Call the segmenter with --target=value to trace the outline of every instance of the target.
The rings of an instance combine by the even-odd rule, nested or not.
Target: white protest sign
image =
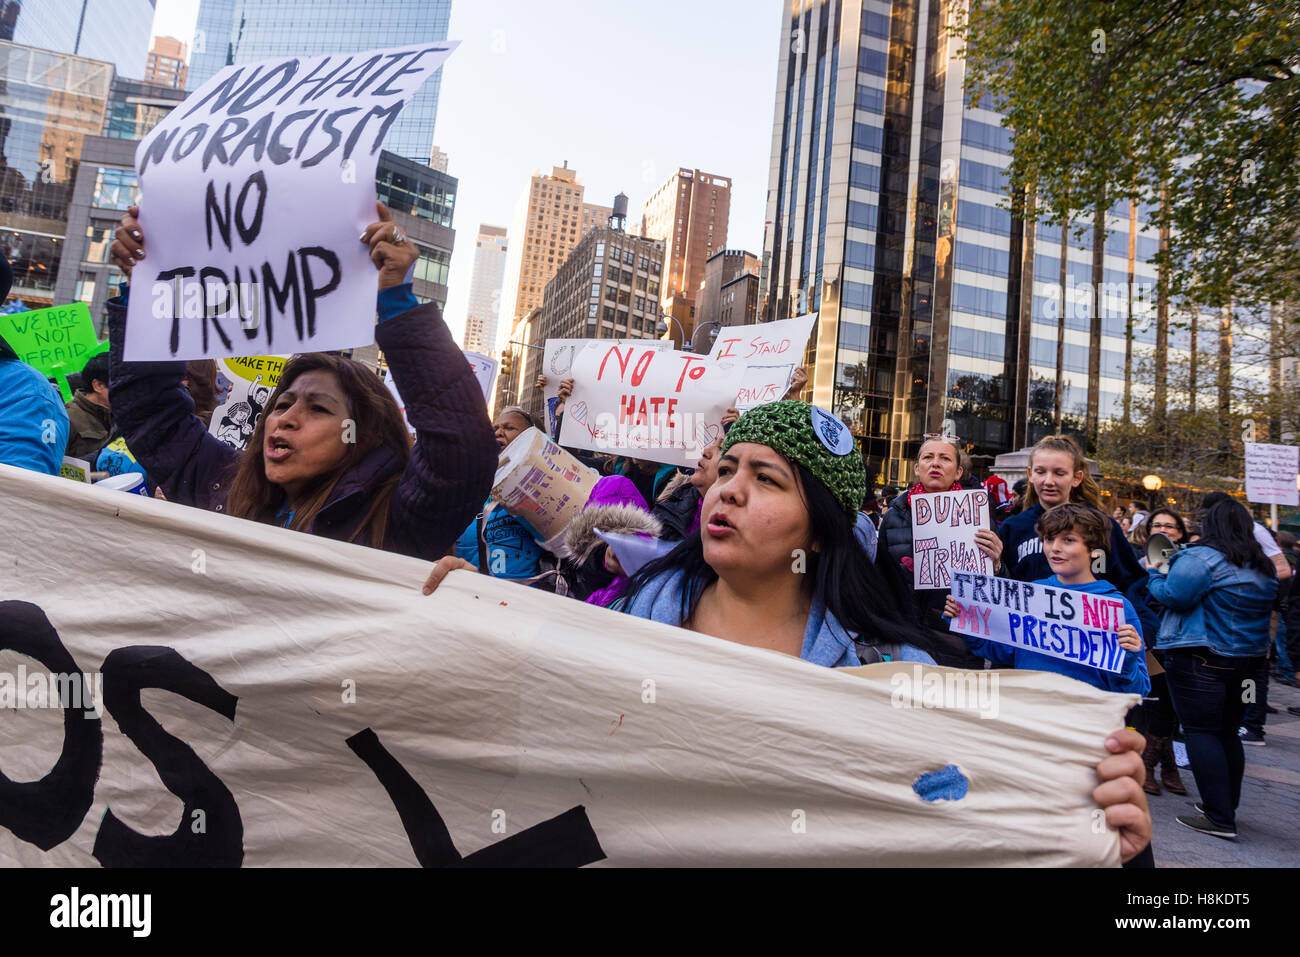
[[[741,412],[757,405],[782,399],[789,387],[794,370],[802,363],[806,345],[817,314],[812,314],[773,322],[721,328],[710,356],[718,361],[743,363],[745,370],[734,406]]]
[[[327,351],[372,343],[378,274],[359,235],[376,218],[374,176],[383,138],[405,104],[457,45],[453,42],[419,44],[357,54],[285,58],[226,68],[189,96],[142,140],[135,154],[141,190],[139,219],[148,255],[133,268],[124,354],[129,361],[230,357],[259,353]]]
[[[1296,479],[1300,472],[1300,447],[1246,442],[1245,447],[1245,475],[1246,497],[1251,503],[1300,506],[1300,489]]]
[[[672,341],[649,340],[597,339],[547,339],[544,343],[542,373],[547,379],[543,390],[547,421],[548,435],[555,435],[560,383],[572,375],[572,366],[577,355],[590,343],[607,346],[613,343],[622,345],[630,341],[637,345],[662,349],[672,349]]]
[[[490,401],[492,388],[497,374],[498,361],[492,357],[479,353],[465,350],[463,352],[477,379],[482,390],[485,402]]]
[[[489,401],[490,392],[496,376],[497,360],[481,354],[462,350],[462,351],[484,394],[485,401]],[[384,383],[401,411],[409,433],[414,435],[415,431],[405,419],[405,404],[392,377],[391,369],[384,369],[382,376]]]
[[[0,866],[584,866],[1046,866],[1119,865],[1119,835],[1105,826],[1092,795],[1107,733],[1118,729],[1137,696],[1104,692],[1063,675],[1009,671],[988,674],[976,695],[972,673],[902,662],[844,671],[641,619],[479,574],[453,571],[431,597],[420,594],[428,562],[136,495],[107,495],[83,484],[0,465],[0,771]],[[90,536],[99,548],[93,601],[66,561]],[[939,771],[965,787],[948,797],[921,794]],[[69,693],[63,710],[55,677]]]
[[[989,576],[955,572],[952,576],[952,595],[961,608],[961,614],[949,622],[952,631],[1117,674],[1122,673],[1126,654],[1119,644],[1118,629],[1126,623],[1123,602],[1121,598]]]
[[[415,431],[406,419],[405,412],[405,404],[392,378],[391,370],[385,370],[383,374],[383,380],[386,387],[392,396],[402,414],[404,423],[410,435],[415,435]]]
[[[208,430],[223,442],[238,450],[245,449],[267,404],[272,393],[279,383],[279,377],[289,356],[248,356],[217,361],[217,394],[221,402],[213,412]]]
[[[991,576],[996,570],[991,559],[978,548],[975,538],[976,530],[991,529],[988,492],[983,489],[965,489],[957,491],[913,494],[910,499],[912,516],[914,589],[949,589],[952,574],[959,571]]]
[[[560,444],[680,466],[695,466],[702,452],[722,434],[721,419],[734,401],[744,368],[738,365],[728,368],[706,357],[641,343],[621,345],[605,340],[593,340],[578,354],[573,364],[574,389],[566,407]]]

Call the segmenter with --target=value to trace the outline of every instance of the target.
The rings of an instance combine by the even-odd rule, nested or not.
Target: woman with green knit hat
[[[777,650],[826,666],[850,666],[887,659],[933,662],[932,652],[950,647],[951,639],[929,635],[908,621],[855,540],[853,526],[868,489],[862,458],[846,425],[823,410],[798,401],[778,401],[750,409],[730,428],[721,447],[716,479],[703,498],[700,535],[688,537],[669,554],[640,570],[630,583],[623,611],[755,647]]]

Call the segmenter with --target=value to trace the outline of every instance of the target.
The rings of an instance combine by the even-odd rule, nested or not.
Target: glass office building
[[[1099,423],[1153,397],[1133,376],[1158,349],[1190,349],[1192,336],[1155,305],[1155,270],[1149,263],[1159,245],[1148,208],[1124,201],[1073,224],[1063,241],[1062,228],[1025,223],[1025,196],[1010,197],[1005,176],[1013,135],[986,101],[975,109],[963,91],[964,62],[944,29],[949,5],[940,0],[786,0],[774,119],[767,218],[760,293],[760,319],[773,320],[815,311],[820,314],[809,349],[811,399],[849,420],[882,484],[907,483],[923,434],[943,431],[961,437],[975,455],[991,456],[1031,444],[1055,428],[1059,395],[1061,428],[1084,437],[1095,436]],[[1218,320],[1210,316],[1214,331],[1200,336],[1219,342]]]
[[[195,90],[227,65],[248,63],[280,56],[344,53],[446,40],[452,0],[372,0],[366,3],[342,0],[201,0],[186,87]],[[389,151],[427,165],[431,157],[441,75],[440,69],[426,82],[407,105],[389,131],[384,146]]]
[[[99,135],[105,121],[113,75],[112,64],[0,41],[0,223],[3,251],[14,271],[13,294],[38,304],[51,304],[65,237],[67,215],[80,162],[83,139]]]
[[[119,76],[141,78],[145,72],[156,4],[154,0],[0,0],[0,21],[3,25],[3,39],[29,46],[113,63]]]

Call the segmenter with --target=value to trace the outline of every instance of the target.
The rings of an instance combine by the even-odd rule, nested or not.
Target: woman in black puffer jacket
[[[913,494],[961,490],[960,450],[951,437],[929,437],[922,443],[914,470],[918,481],[912,488],[896,497],[886,511],[880,527],[876,561],[879,568],[901,597],[910,603],[918,620],[925,626],[948,637],[951,652],[934,655],[939,664],[965,668],[983,668],[983,659],[967,650],[964,643],[953,639],[942,614],[949,589],[914,589],[911,498]],[[979,547],[993,562],[996,569],[1000,564],[1002,542],[993,531],[981,529],[975,534]]]

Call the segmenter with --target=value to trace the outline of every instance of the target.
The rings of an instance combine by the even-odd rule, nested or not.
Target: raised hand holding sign
[[[375,172],[384,137],[409,98],[456,47],[446,41],[357,54],[288,58],[226,68],[192,95],[144,138],[135,154],[142,201],[119,230],[113,257],[133,279],[124,349],[127,361],[211,358],[341,349],[372,342],[376,290],[400,285],[417,253],[384,210],[373,224]],[[145,256],[144,234],[149,234],[150,254]]]

